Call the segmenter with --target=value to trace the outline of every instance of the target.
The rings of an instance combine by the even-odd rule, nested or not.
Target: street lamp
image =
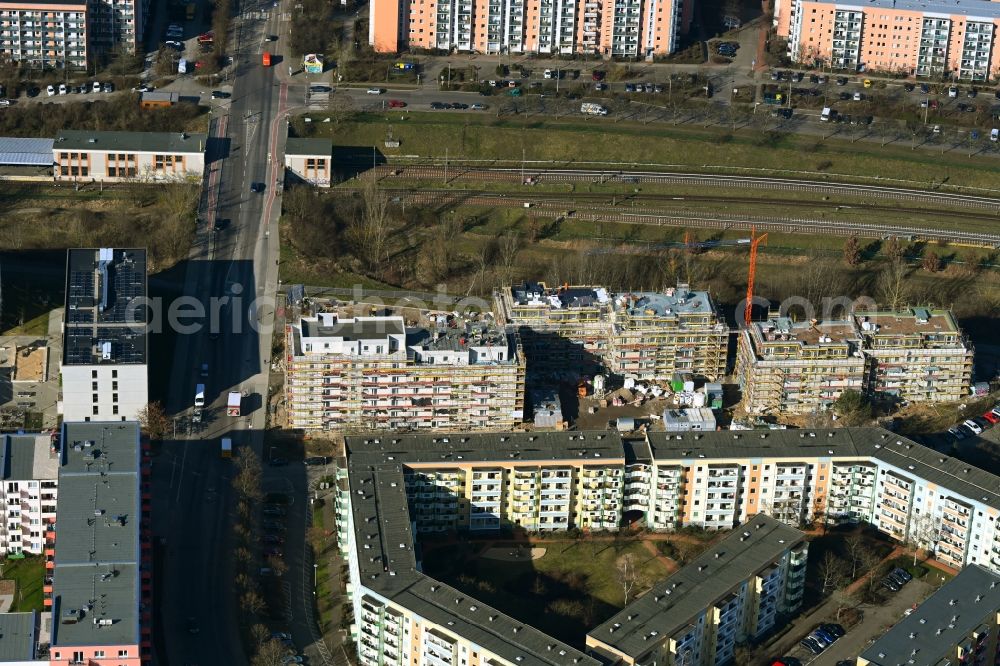
[[[317,579],[318,573],[318,565],[319,564],[315,563],[313,564],[314,572],[314,573],[313,595],[316,596]]]

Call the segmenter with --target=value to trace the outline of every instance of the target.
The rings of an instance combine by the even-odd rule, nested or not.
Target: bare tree
[[[932,250],[928,250],[925,254],[922,263],[922,267],[925,271],[933,273],[938,272],[942,269],[943,263],[938,254]]]
[[[271,640],[271,632],[268,627],[262,624],[256,624],[251,627],[251,635],[255,643],[258,647],[262,646],[270,640]]]
[[[255,590],[250,589],[244,592],[240,598],[240,606],[246,613],[254,615],[260,613],[266,608],[266,604],[260,594]]]
[[[878,280],[879,297],[882,303],[892,310],[898,309],[906,300],[909,287],[906,278],[908,273],[906,264],[901,258],[887,263],[879,275]]]
[[[502,287],[508,285],[512,282],[514,269],[521,244],[521,237],[519,233],[515,231],[507,231],[499,238],[499,254],[497,258],[497,280]]]
[[[281,642],[276,639],[270,639],[259,647],[251,662],[251,666],[282,666],[284,658],[286,654],[286,648]]]
[[[282,576],[287,572],[288,568],[287,564],[280,557],[272,555],[267,560],[268,565],[272,570],[276,576]]]
[[[851,570],[850,577],[852,581],[856,579],[858,566],[865,545],[863,540],[860,535],[855,534],[848,537],[844,540],[844,544]]]
[[[857,266],[861,261],[861,250],[859,241],[857,236],[851,235],[845,242],[843,253],[844,261],[850,266]]]
[[[380,275],[383,271],[382,263],[385,258],[391,227],[391,220],[388,195],[380,188],[374,177],[365,180],[361,191],[363,207],[355,228],[355,240],[358,249],[369,269]]]
[[[355,109],[353,101],[346,95],[330,92],[327,111],[333,124],[339,124],[352,118],[355,113]]]
[[[865,586],[867,597],[871,598],[878,583],[879,579],[880,571],[879,571],[882,560],[881,556],[874,550],[869,547],[863,546],[859,554],[859,560],[862,570],[866,571],[866,582]]]
[[[261,484],[262,470],[259,458],[249,447],[241,447],[237,453],[236,460],[238,471],[232,481],[232,486],[243,499],[254,501],[258,500],[262,497]]]
[[[630,553],[627,553],[617,560],[616,567],[616,574],[619,583],[622,587],[624,595],[624,601],[627,606],[630,595],[638,580],[638,573],[635,556]]]
[[[156,401],[148,403],[140,411],[137,416],[139,422],[142,429],[151,440],[159,440],[164,437],[170,424],[170,422],[161,403]]]
[[[845,562],[831,551],[827,551],[819,563],[817,572],[821,585],[821,593],[825,594],[837,588],[842,583],[846,569]]]
[[[940,528],[938,522],[931,513],[925,509],[922,513],[914,513],[911,518],[906,540],[907,545],[913,548],[913,565],[916,565],[920,548],[934,553],[936,545],[940,537]]]

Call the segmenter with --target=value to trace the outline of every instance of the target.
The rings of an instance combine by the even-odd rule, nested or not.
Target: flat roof
[[[63,427],[62,465],[60,469],[53,578],[53,647],[98,645],[130,645],[139,643],[140,566],[139,425],[135,422],[65,423]]]
[[[664,317],[680,314],[713,314],[714,310],[710,296],[707,291],[693,291],[686,285],[680,285],[676,288],[669,288],[661,292],[632,292],[619,295],[615,300],[616,310],[620,310],[632,317],[640,317],[649,316]]]
[[[51,166],[53,162],[52,148],[54,139],[37,138],[0,137],[0,165],[9,166]],[[60,2],[56,4],[66,4]]]
[[[858,326],[862,331],[871,335],[901,335],[947,333],[958,333],[959,329],[952,313],[946,310],[935,310],[928,308],[914,308],[908,311],[885,312],[887,311],[857,312],[855,316]],[[878,331],[864,331],[864,322],[879,326]]]
[[[0,662],[28,661],[35,660],[38,637],[39,616],[34,610],[30,612],[10,613],[0,613]]]
[[[787,550],[804,541],[805,535],[800,531],[765,515],[757,515],[662,582],[656,584],[651,590],[587,634],[593,638],[633,658],[638,658],[697,619],[703,610],[733,591],[744,581],[773,564]],[[656,636],[660,639],[651,642],[650,638]]]
[[[1000,576],[974,563],[964,568],[952,579],[920,604],[914,612],[902,619],[860,654],[860,658],[879,666],[935,666],[947,658],[955,657],[954,646],[962,642],[981,625],[985,624],[990,631],[1000,608]]]
[[[285,155],[302,156],[316,156],[331,157],[333,146],[332,139],[326,138],[300,138],[290,137],[286,140]]]
[[[142,364],[146,363],[147,345],[146,326],[148,313],[144,301],[147,294],[146,251],[142,249],[89,248],[68,250],[67,257],[63,358],[63,365],[130,364]]]
[[[54,151],[78,150],[97,151],[130,151],[146,153],[181,154],[195,154],[204,153],[207,135],[203,133],[159,132],[96,131],[88,130],[61,130],[57,135],[53,147]]]
[[[5,435],[0,442],[0,470],[3,480],[53,480],[58,479],[59,459],[51,434],[22,434],[20,435]]]
[[[511,294],[515,303],[519,305],[531,305],[546,306],[551,309],[577,309],[601,307],[610,305],[610,294],[606,288],[594,286],[579,286],[563,285],[549,288],[544,282],[535,282],[527,281],[519,285],[511,286]]]
[[[758,338],[764,343],[785,341],[796,342],[806,345],[834,344],[840,345],[850,340],[859,340],[860,336],[853,322],[848,320],[842,320],[812,323],[807,321],[795,322],[786,317],[776,317],[760,322],[754,322],[753,326]]]
[[[841,0],[812,0],[821,4],[833,4],[843,8],[857,7],[863,9],[882,9],[919,12],[925,14],[935,14],[948,17],[953,16],[963,16],[969,18],[982,18],[988,20],[1000,18],[1000,3],[983,0],[921,0],[867,0],[863,2],[845,2]]]
[[[302,337],[339,338],[350,341],[381,338],[390,335],[400,335],[404,333],[405,329],[402,317],[393,316],[389,317],[364,317],[339,319],[331,325],[324,324],[322,320],[310,319],[304,317],[300,319]]]

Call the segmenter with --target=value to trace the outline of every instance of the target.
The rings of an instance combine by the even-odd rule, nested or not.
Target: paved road
[[[240,615],[233,594],[230,528],[233,516],[230,462],[219,457],[219,437],[231,436],[237,446],[254,446],[258,452],[265,418],[260,396],[265,395],[270,332],[264,328],[259,335],[249,322],[273,317],[273,299],[276,282],[277,233],[270,234],[270,225],[280,206],[276,204],[275,161],[269,158],[278,152],[274,137],[285,137],[277,120],[284,95],[272,69],[259,67],[257,45],[261,36],[274,27],[258,19],[236,21],[236,75],[231,102],[214,107],[210,133],[219,139],[210,142],[205,203],[211,207],[199,231],[187,268],[183,294],[197,296],[211,313],[213,298],[229,297],[230,301],[219,308],[221,323],[217,335],[205,329],[177,335],[166,408],[175,420],[177,437],[166,443],[154,469],[154,532],[167,541],[163,593],[157,604],[164,623],[161,639],[169,663],[247,664],[237,625]],[[206,410],[201,426],[189,422],[195,383],[207,383]],[[225,416],[225,396],[229,390],[245,391],[244,409],[252,412],[239,418]],[[250,193],[250,182],[265,182],[264,194]],[[200,378],[200,364],[209,363],[208,380]],[[213,231],[213,219],[226,220],[222,231]],[[199,633],[188,631],[188,617],[193,617]],[[253,9],[255,0],[244,0],[244,9]]]

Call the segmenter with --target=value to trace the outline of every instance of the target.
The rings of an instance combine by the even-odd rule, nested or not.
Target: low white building
[[[0,469],[2,476],[0,495],[4,508],[4,517],[0,527],[0,556],[23,553],[40,554],[44,552],[44,526],[55,522],[58,479],[59,457],[55,439],[50,434],[0,435]]]
[[[324,187],[330,187],[332,182],[331,170],[332,164],[332,140],[320,138],[291,138],[287,139],[285,151],[285,168],[295,178],[315,186]]]
[[[54,179],[58,181],[101,181],[114,182],[128,180],[155,182],[177,182],[201,178],[204,172],[207,135],[202,133],[93,131],[87,130],[61,130],[53,144]]]

